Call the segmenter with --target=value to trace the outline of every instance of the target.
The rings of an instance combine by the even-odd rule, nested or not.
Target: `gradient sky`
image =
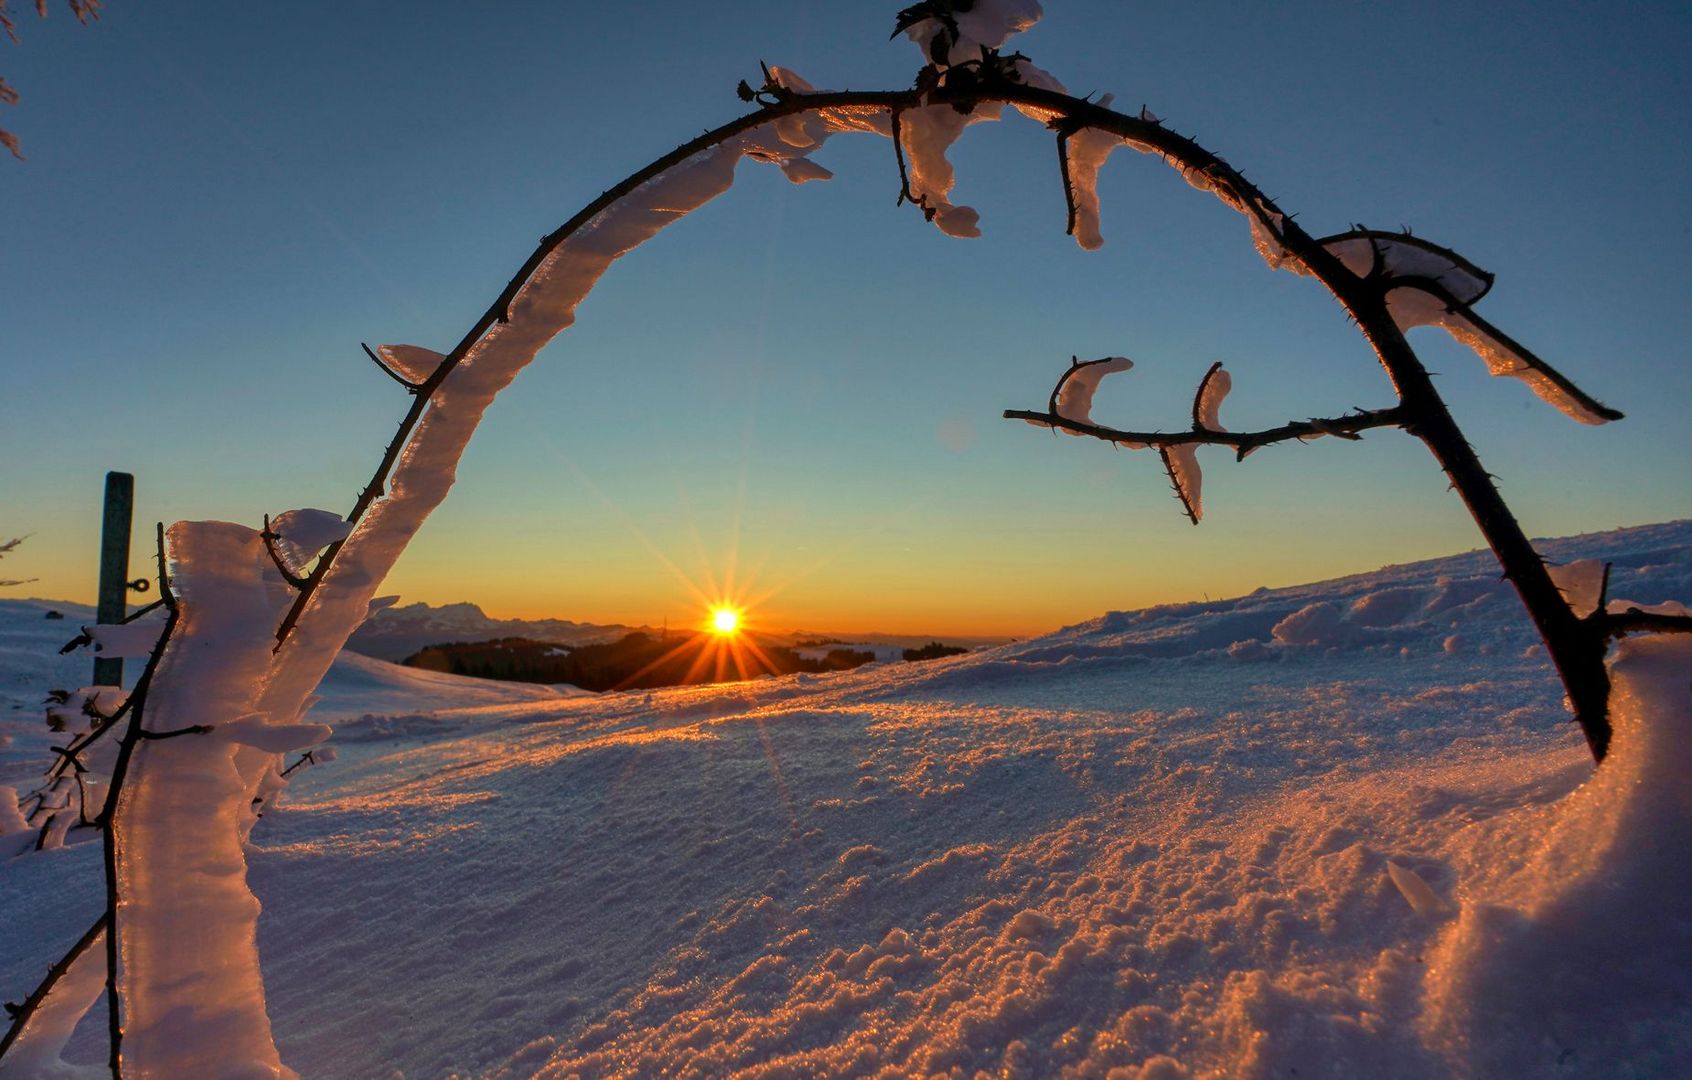
[[[769,628],[1028,634],[1121,608],[1305,581],[1476,547],[1480,538],[1424,448],[1398,432],[1273,449],[1235,466],[1225,451],[1205,451],[1207,520],[1195,529],[1180,515],[1156,460],[998,419],[1004,407],[1039,407],[1069,356],[1130,355],[1139,366],[1103,389],[1094,416],[1119,426],[1182,427],[1195,382],[1215,358],[1235,374],[1225,419],[1235,429],[1391,403],[1385,376],[1319,285],[1264,268],[1240,218],[1151,159],[1119,152],[1103,181],[1105,249],[1084,254],[1067,237],[1049,133],[1018,117],[973,128],[956,151],[958,200],[982,211],[983,239],[951,240],[892,202],[898,186],[886,140],[839,137],[819,155],[837,179],[793,188],[775,170],[743,163],[736,188],[616,265],[564,332],[489,413],[448,498],[383,590],[437,603],[471,599],[497,615],[679,624],[700,616],[689,590],[735,571],[735,593],[769,594],[753,616]],[[763,60],[792,66],[820,87],[908,86],[921,57],[909,42],[886,40],[897,3],[364,3],[220,4],[110,0],[100,23],[80,29],[60,7],[0,49],[0,70],[24,96],[0,121],[22,139],[27,161],[0,160],[0,535],[32,534],[0,570],[40,581],[0,595],[92,599],[102,473],[116,467],[137,473],[140,564],[152,521],[211,517],[248,522],[297,505],[348,509],[407,402],[359,353],[359,340],[451,347],[545,234],[605,188],[678,143],[743,111],[733,87]],[[1016,45],[1078,92],[1112,91],[1232,160],[1318,236],[1352,224],[1412,228],[1499,275],[1479,311],[1630,418],[1596,430],[1572,423],[1431,329],[1411,336],[1528,531],[1545,536],[1692,516],[1691,213],[1691,10],[1683,4],[1139,4],[1057,1]]]

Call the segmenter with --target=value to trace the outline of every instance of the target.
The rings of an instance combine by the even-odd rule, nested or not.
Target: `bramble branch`
[[[1138,445],[1162,449],[1182,445],[1213,445],[1233,447],[1239,461],[1258,448],[1282,442],[1328,436],[1356,440],[1360,432],[1382,427],[1401,427],[1404,423],[1403,406],[1377,410],[1361,410],[1338,417],[1292,421],[1277,427],[1248,432],[1208,431],[1197,426],[1187,431],[1130,431],[1068,419],[1052,411],[1004,410],[1003,418],[1022,420],[1120,445]]]

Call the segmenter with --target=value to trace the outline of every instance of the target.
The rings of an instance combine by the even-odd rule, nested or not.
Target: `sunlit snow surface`
[[[955,659],[709,688],[560,699],[546,688],[461,680],[343,656],[312,719],[336,723],[339,760],[305,772],[255,832],[251,862],[269,1007],[283,1059],[306,1077],[779,1074],[1101,1075],[1120,1065],[1132,1076],[1671,1076],[1692,1074],[1692,869],[1683,858],[1692,803],[1684,745],[1618,704],[1617,771],[1595,784],[1580,738],[1561,718],[1557,681],[1489,557],[1477,554],[1241,598],[1111,614],[1043,638]],[[16,1001],[97,911],[98,845],[82,844],[0,867],[0,993]],[[1546,543],[1552,560],[1613,559],[1612,594],[1647,602],[1692,596],[1692,522]],[[6,724],[39,724],[14,668],[45,635],[37,607],[0,602]],[[1692,684],[1683,653],[1627,658],[1660,699]]]

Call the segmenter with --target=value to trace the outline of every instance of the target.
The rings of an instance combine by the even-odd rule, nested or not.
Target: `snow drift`
[[[1617,732],[1611,760],[1597,775],[1563,716],[1556,679],[1486,554],[1478,553],[1308,586],[1106,615],[1042,638],[935,662],[704,688],[565,698],[528,686],[497,702],[481,684],[359,660],[332,673],[321,707],[346,720],[336,763],[304,772],[253,832],[250,858],[266,999],[282,1062],[310,1077],[554,1076],[988,1073],[1169,1076],[1683,1076],[1692,1044],[1686,790],[1687,654],[1676,643],[1631,639],[1617,663]],[[75,844],[0,867],[0,990],[15,1000],[97,911],[98,845]],[[1692,593],[1692,522],[1545,543],[1553,560],[1611,560],[1614,592],[1648,601]],[[391,714],[357,714],[359,686],[388,686]],[[72,1061],[98,1057],[97,1038],[69,1047]]]

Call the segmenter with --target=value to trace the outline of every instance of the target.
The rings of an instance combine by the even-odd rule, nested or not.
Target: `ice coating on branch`
[[[274,754],[303,750],[328,740],[333,730],[325,724],[269,724],[262,717],[255,714],[217,724],[214,731],[217,736],[239,744]]]
[[[351,526],[337,513],[319,509],[297,509],[284,512],[271,519],[270,530],[276,537],[275,543],[279,554],[293,572],[300,572],[317,552],[333,543],[344,539],[350,534]]]
[[[1105,161],[1114,150],[1123,145],[1123,140],[1109,133],[1088,127],[1067,139],[1071,191],[1075,212],[1074,235],[1079,246],[1086,250],[1097,250],[1103,243],[1098,178]],[[1109,107],[1113,97],[1106,95],[1099,100],[1100,107]]]
[[[1323,246],[1357,276],[1366,277],[1373,273],[1396,279],[1415,279],[1434,283],[1459,304],[1471,305],[1483,297],[1493,284],[1494,275],[1480,269],[1455,252],[1412,236],[1365,231],[1323,241]]]
[[[777,165],[791,182],[800,184],[815,180],[832,179],[832,171],[804,156],[810,151],[818,148],[831,132],[830,123],[825,119],[806,112],[779,117],[772,123],[779,146],[770,149],[756,148],[748,149],[748,155]],[[772,65],[769,69],[771,79],[778,85],[799,94],[815,93],[815,89],[807,80],[788,69]]]
[[[52,701],[46,710],[46,717],[53,730],[79,733],[89,729],[93,714],[103,717],[113,716],[128,697],[127,691],[119,687],[103,686],[87,686],[70,692],[63,701]],[[155,638],[161,630],[156,622],[150,625]]]
[[[398,593],[373,598],[367,606],[366,617],[393,606],[402,598]]]
[[[1061,379],[1055,397],[1055,412],[1060,417],[1084,424],[1093,424],[1090,411],[1095,393],[1102,379],[1110,374],[1131,369],[1134,362],[1124,357],[1109,357],[1102,359],[1074,364]],[[1065,432],[1074,436],[1079,433]]]
[[[1197,460],[1197,444],[1183,443],[1161,449],[1172,482],[1192,521],[1196,524],[1203,517],[1202,494],[1202,473]]]
[[[815,180],[827,180],[833,178],[833,173],[825,167],[818,164],[806,157],[795,157],[779,162],[779,166],[786,177],[796,185]]]
[[[1208,431],[1222,432],[1227,430],[1222,424],[1219,417],[1220,409],[1232,387],[1231,374],[1219,366],[1208,374],[1199,392],[1195,420],[1198,427]]]
[[[414,345],[379,345],[376,351],[383,361],[398,374],[413,383],[422,383],[432,375],[444,358],[440,353]]]
[[[1635,609],[1643,613],[1669,616],[1683,618],[1692,616],[1692,610],[1679,601],[1665,601],[1653,604],[1645,604],[1625,599],[1611,600],[1606,606],[1608,613],[1621,614]]]
[[[132,623],[91,625],[83,627],[84,632],[91,638],[93,651],[102,658],[129,658],[149,656],[157,643],[161,630],[161,624],[154,620],[141,620]]]
[[[947,64],[957,64],[979,59],[983,48],[998,49],[1013,35],[1031,28],[1043,16],[1041,5],[1033,0],[976,0],[970,10],[954,15],[959,37],[951,45],[947,59]],[[921,48],[925,62],[933,59],[933,39],[947,27],[940,19],[930,18],[916,22],[905,30],[907,36]]]
[[[1554,369],[1465,308],[1451,306],[1445,299],[1413,287],[1408,286],[1392,290],[1387,297],[1389,312],[1401,330],[1421,326],[1435,326],[1445,329],[1453,338],[1473,351],[1484,361],[1492,375],[1516,378],[1524,383],[1546,402],[1573,419],[1591,425],[1603,424],[1620,416],[1577,388]]]
[[[945,153],[969,124],[1000,119],[1002,106],[982,103],[963,115],[948,105],[924,106],[900,113],[903,150],[908,159],[908,184],[911,195],[944,234],[961,238],[979,237],[978,212],[967,206],[954,204],[948,199],[956,178]],[[955,14],[957,36],[946,56],[947,66],[982,60],[983,50],[999,50],[1011,36],[1032,27],[1042,16],[1041,6],[1033,0],[977,0],[969,10]],[[921,48],[925,61],[934,61],[933,48],[935,36],[950,30],[939,17],[916,21],[906,29],[907,36]],[[1046,72],[1023,59],[1014,63],[1014,75],[1028,85],[1062,92],[1062,84]],[[1043,122],[1051,117],[1042,111],[1022,108],[1023,112]]]
[[[955,183],[955,172],[945,154],[969,124],[998,119],[1001,113],[999,106],[979,106],[968,115],[959,113],[948,105],[921,107],[904,111],[900,118],[902,141],[907,159],[908,185],[913,199],[929,213],[937,227],[948,235],[961,238],[979,237],[978,214],[972,207],[951,204],[948,197]]]
[[[1548,566],[1547,570],[1553,582],[1562,593],[1566,602],[1577,617],[1584,617],[1596,611],[1600,602],[1606,573],[1604,562],[1588,558],[1559,566]]]
[[[80,1018],[100,999],[105,988],[106,962],[105,934],[99,932],[55,984],[46,998],[31,1016],[19,1037],[0,1062],[0,1080],[102,1080],[112,1075],[104,1065],[76,1065],[65,1061],[62,1055]]]
[[[1254,246],[1271,270],[1285,270],[1309,277],[1310,272],[1302,260],[1292,253],[1284,244],[1284,215],[1266,209],[1260,205],[1252,207],[1238,207],[1248,218]]]
[[[223,522],[189,522],[174,524],[168,532],[178,623],[159,661],[144,714],[145,728],[158,733],[209,724],[215,733],[137,742],[115,810],[120,945],[119,988],[125,1003],[124,1055],[128,1072],[138,1076],[293,1075],[280,1062],[271,1038],[255,941],[258,903],[246,886],[244,839],[258,776],[275,757],[216,736],[215,729],[261,711],[256,700],[273,681],[274,629],[287,600],[271,589],[276,575],[258,530]]]

